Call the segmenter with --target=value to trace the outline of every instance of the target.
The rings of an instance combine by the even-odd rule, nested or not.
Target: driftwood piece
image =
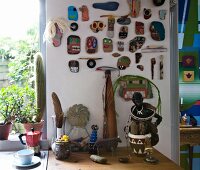
[[[54,111],[56,116],[56,127],[58,128],[62,128],[63,122],[64,113],[63,112],[60,101],[56,93],[54,92],[52,92],[52,98],[54,107]]]

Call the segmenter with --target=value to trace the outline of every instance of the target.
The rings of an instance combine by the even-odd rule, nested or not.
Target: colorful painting
[[[179,63],[179,94],[181,101],[180,109],[182,117],[185,113],[189,117],[190,115],[194,116],[197,120],[197,124],[200,125],[200,0],[179,0],[178,3],[179,7],[178,12],[179,10],[178,23],[178,31]],[[187,147],[181,147],[180,164],[185,170],[189,169],[188,158],[188,152]],[[199,170],[200,158],[199,151],[200,147],[194,147],[193,162],[193,170]]]

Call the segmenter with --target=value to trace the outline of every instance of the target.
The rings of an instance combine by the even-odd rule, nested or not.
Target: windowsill
[[[18,134],[14,135],[9,135],[9,139],[7,140],[0,140],[0,151],[16,151],[22,149],[23,149],[27,146],[21,144],[21,143],[18,138]],[[42,150],[48,150],[50,148],[50,144],[48,140],[44,140],[44,139],[40,141],[40,146]],[[25,143],[25,140],[24,141]]]
[[[12,164],[14,160],[13,154],[15,153],[13,152],[0,152],[0,160],[4,160],[2,161],[1,162],[1,168],[6,169],[6,170],[8,169],[10,170],[19,169],[17,168],[13,165]],[[42,150],[41,153],[41,158],[40,156],[41,161],[38,165],[34,166],[34,169],[37,170],[45,170],[47,169],[48,155],[48,151],[46,151]]]

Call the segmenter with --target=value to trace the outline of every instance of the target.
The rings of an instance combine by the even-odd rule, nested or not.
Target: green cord
[[[120,81],[126,81],[137,78],[141,79],[146,80],[156,88],[158,96],[158,99],[156,109],[158,110],[158,114],[162,115],[161,114],[161,102],[160,91],[156,85],[150,80],[144,77],[137,75],[127,75],[119,77],[114,83],[113,86],[114,95],[115,93],[117,88],[120,83]]]

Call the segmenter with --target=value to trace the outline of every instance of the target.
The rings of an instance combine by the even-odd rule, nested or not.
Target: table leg
[[[193,146],[189,145],[188,144],[189,150],[189,166],[190,170],[192,170],[193,166],[192,167],[193,164],[193,160],[192,162],[193,158]]]

